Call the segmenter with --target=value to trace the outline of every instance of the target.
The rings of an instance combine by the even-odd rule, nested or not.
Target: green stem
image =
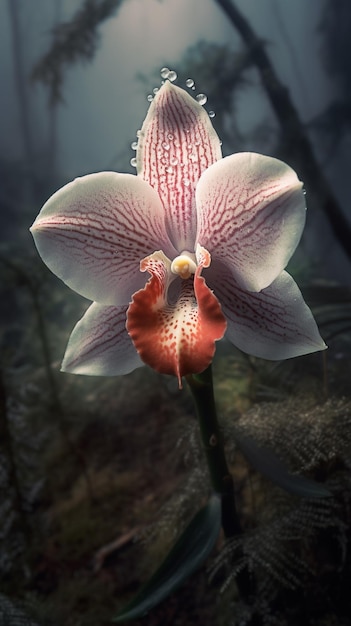
[[[194,401],[199,422],[202,440],[213,489],[222,496],[222,528],[227,539],[243,534],[236,507],[233,479],[229,471],[225,455],[223,440],[218,421],[213,388],[212,370],[210,365],[205,371],[199,374],[189,375],[187,379]],[[254,594],[255,582],[247,567],[244,567],[237,575],[236,579],[238,590],[242,598],[250,602]],[[238,550],[237,558],[244,556]]]
[[[222,495],[222,525],[226,537],[229,538],[242,533],[242,530],[236,509],[233,480],[229,471],[225,455],[223,441],[218,422],[214,396],[211,365],[205,371],[200,374],[187,376],[187,381],[190,387],[195,404],[200,427],[201,435],[213,489]]]
[[[210,365],[204,372],[187,376],[187,381],[191,390],[194,401],[199,422],[202,440],[213,489],[222,496],[222,528],[227,539],[244,534],[241,526],[236,507],[233,479],[229,471],[225,455],[223,440],[218,421],[213,388],[212,369]],[[236,580],[239,593],[244,600],[251,602],[255,591],[255,581],[246,566],[237,574]],[[240,559],[243,555],[239,550],[236,556]],[[252,624],[256,621],[253,615]]]

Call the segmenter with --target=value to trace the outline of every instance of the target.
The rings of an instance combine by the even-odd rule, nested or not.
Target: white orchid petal
[[[319,333],[316,323],[310,310],[304,301],[298,286],[290,275],[284,270],[280,275],[270,286],[260,292],[249,292],[242,289],[223,267],[220,273],[217,268],[213,269],[210,278],[206,276],[208,284],[213,288],[220,302],[227,321],[227,330],[226,337],[236,346],[246,353],[269,360],[282,360],[325,349],[326,346]]]
[[[62,365],[62,371],[71,373],[98,376],[113,376],[126,374],[143,365],[126,330],[126,311],[128,307],[103,306],[94,302],[87,310],[83,317],[76,325],[71,334]]]
[[[138,142],[137,157],[137,167],[138,175],[148,182],[158,193],[163,204],[167,222],[168,231],[174,245],[178,251],[187,250],[193,251],[196,231],[195,187],[202,172],[221,157],[220,142],[207,113],[200,104],[184,90],[166,81],[154,97],[142,127]]]
[[[305,222],[305,201],[301,183],[296,174],[288,165],[276,159],[253,153],[239,153],[225,158],[211,166],[200,178],[196,192],[198,219],[197,243],[210,250],[213,261],[219,260],[225,263],[241,286],[251,291],[259,291],[270,284],[286,266],[300,239]]]
[[[145,182],[133,175],[110,172],[103,172],[84,176],[68,184],[58,191],[46,202],[31,229],[39,253],[50,269],[70,287],[81,295],[104,304],[112,304],[121,305],[128,304],[133,293],[144,285],[145,280],[140,273],[139,268],[140,259],[162,246],[165,253],[171,255],[175,252],[166,233],[163,208],[155,191]]]

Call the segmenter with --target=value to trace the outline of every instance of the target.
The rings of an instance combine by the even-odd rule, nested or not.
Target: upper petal
[[[179,252],[185,249],[193,251],[196,232],[195,188],[202,172],[221,157],[220,142],[208,115],[201,105],[184,90],[166,81],[164,85],[160,88],[151,104],[140,133],[137,152],[137,173],[158,192],[167,216],[167,228],[173,243]]]
[[[145,288],[135,293],[127,314],[127,329],[142,360],[159,372],[177,376],[181,387],[181,376],[202,372],[211,363],[215,350],[215,341],[222,337],[226,328],[226,322],[217,299],[200,275],[201,269],[209,264],[211,258],[206,250],[198,248],[197,253],[198,266],[194,278],[183,280],[178,278],[180,289],[175,301],[170,302],[167,296],[170,279],[170,262],[160,251],[143,260],[141,269],[150,273],[151,277]]]
[[[232,343],[243,351],[251,355],[270,360],[281,360],[306,354],[325,349],[326,346],[319,333],[316,323],[310,310],[304,301],[298,286],[290,275],[284,270],[280,275],[270,286],[258,293],[243,290],[224,267],[220,273],[211,268],[207,279],[210,285],[215,286],[215,291],[227,320],[227,329],[226,336]]]
[[[198,221],[197,242],[209,249],[213,260],[219,260],[225,263],[239,283],[248,290],[259,291],[269,285],[286,266],[300,239],[305,222],[305,201],[302,185],[294,171],[287,165],[277,159],[253,153],[238,153],[225,158],[211,166],[201,177],[196,190]]]
[[[161,246],[170,256],[175,252],[166,233],[163,208],[156,192],[143,180],[130,174],[120,174],[112,172],[103,172],[78,178],[58,191],[46,202],[31,229],[39,253],[50,269],[75,291],[88,298],[106,304],[128,304],[134,291],[140,288],[144,283],[139,267],[140,259]]]
[[[104,306],[94,302],[87,310],[83,317],[76,325],[71,334],[62,365],[62,371],[77,374],[100,376],[113,376],[126,374],[143,365],[126,330],[126,307]]]

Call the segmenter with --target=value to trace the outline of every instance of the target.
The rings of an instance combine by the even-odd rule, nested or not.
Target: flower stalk
[[[222,503],[222,526],[224,534],[227,540],[243,533],[236,506],[233,478],[229,470],[225,455],[224,444],[218,421],[214,395],[212,369],[211,365],[199,374],[193,374],[186,377],[195,404],[203,446],[209,471],[212,488],[221,495]],[[242,598],[251,602],[254,593],[255,581],[246,566],[237,575],[236,579],[238,590]]]
[[[188,375],[187,379],[195,405],[200,428],[201,436],[211,480],[212,488],[222,496],[222,525],[225,536],[229,538],[242,533],[242,530],[236,508],[233,479],[229,471],[225,455],[223,440],[218,421],[213,388],[212,369],[211,364],[205,371],[199,374]]]

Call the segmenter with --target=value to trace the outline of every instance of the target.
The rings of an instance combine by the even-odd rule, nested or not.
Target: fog
[[[89,59],[73,59],[64,66],[59,99],[54,100],[47,84],[32,78],[35,67],[49,68],[46,56],[55,42],[51,71],[85,36],[88,50],[95,11],[120,0],[2,0],[0,10],[0,625],[107,626],[142,587],[139,608],[143,626],[215,624],[350,624],[351,527],[350,523],[351,367],[351,221],[349,173],[351,147],[350,0],[225,0],[240,10],[259,40],[249,47],[216,0],[121,0],[117,11],[98,25],[96,49]],[[71,220],[68,206],[46,212],[36,231],[36,247],[29,229],[46,200],[74,177],[104,170],[134,173],[132,145],[147,113],[151,91],[161,84],[160,68],[165,66],[178,72],[177,85],[185,87],[187,76],[195,80],[196,94],[207,93],[206,110],[221,139],[223,154],[252,150],[285,160],[306,185],[307,225],[287,268],[303,295],[279,266],[291,252],[305,215],[303,195],[289,184],[286,193],[267,184],[270,203],[261,210],[262,189],[234,180],[254,210],[234,219],[235,239],[225,203],[233,189],[209,171],[208,198],[216,196],[208,215],[203,210],[200,242],[217,263],[208,268],[206,251],[195,275],[193,250],[173,252],[168,236],[176,246],[174,223],[160,215],[145,182],[129,177],[131,193],[140,184],[142,202],[135,207],[126,183],[121,226],[112,223],[114,201],[103,187],[101,208],[95,191],[90,197],[92,214],[84,218],[86,181],[79,185]],[[171,157],[157,168],[165,176],[157,191],[189,200],[187,162],[203,159],[196,135],[183,146],[161,144]],[[140,261],[148,254],[152,277],[139,273]],[[224,163],[250,163],[271,161],[241,157]],[[156,573],[168,549],[187,527],[184,534]],[[264,285],[263,294],[245,290],[247,285]],[[218,423],[212,395],[212,359]],[[73,28],[78,13],[84,14],[84,24]],[[326,7],[331,13],[321,29]]]
[[[124,2],[116,15],[101,26],[101,44],[92,63],[73,67],[68,70],[64,90],[64,103],[59,112],[59,146],[61,167],[70,175],[74,169],[77,174],[106,168],[125,145],[131,142],[145,115],[147,105],[145,87],[136,77],[139,72],[147,76],[164,65],[175,64],[189,46],[193,45],[200,39],[231,44],[235,47],[240,44],[239,37],[219,7],[209,0],[192,0],[189,11],[189,0],[129,0]],[[321,111],[330,97],[330,84],[321,65],[319,51],[320,43],[316,34],[321,4],[320,0],[286,2],[281,0],[243,0],[238,3],[260,36],[267,41],[269,53],[283,82],[287,85],[303,119],[307,120]],[[1,122],[2,152],[10,158],[18,158],[21,154],[21,139],[18,132],[18,113],[14,88],[10,30],[6,3],[2,3],[0,16],[4,31],[1,37],[1,82],[5,87],[3,91],[3,114]],[[53,5],[43,0],[35,0],[30,9],[23,3],[22,27],[24,32],[23,46],[28,70],[49,44]],[[250,91],[248,97],[242,96],[242,105],[238,112],[240,125],[246,131],[270,110],[263,93]],[[45,136],[45,115],[42,88],[37,85],[30,87],[34,133]],[[79,3],[66,1],[62,6],[62,19],[68,19]]]
[[[66,69],[63,87],[63,101],[57,112],[57,164],[60,180],[64,182],[82,174],[107,169],[132,171],[129,161],[133,155],[129,147],[145,116],[148,105],[146,98],[152,87],[160,84],[158,69],[165,65],[177,69],[177,64],[188,48],[200,40],[231,44],[232,49],[239,49],[242,45],[238,35],[219,6],[210,0],[125,0],[115,15],[99,26],[100,42],[92,62],[78,63]],[[306,124],[321,114],[333,97],[333,85],[323,66],[321,54],[321,40],[318,28],[324,3],[319,0],[293,0],[239,0],[237,4],[260,38],[266,42],[266,48],[282,83],[287,86],[302,122]],[[0,7],[0,22],[3,31],[0,38],[2,102],[0,157],[16,163],[23,157],[23,138],[20,130],[18,100],[14,76],[14,60],[8,4],[4,1]],[[36,0],[30,3],[18,2],[22,52],[27,78],[36,63],[49,47],[54,19],[70,20],[81,2]],[[238,94],[236,112],[237,124],[243,134],[250,133],[261,120],[275,128],[277,122],[256,73],[253,69],[250,74],[251,86]],[[27,85],[30,130],[35,152],[34,157],[36,168],[44,167],[48,140],[48,95],[44,86],[27,80]],[[346,139],[328,159],[312,134],[316,153],[345,211],[349,204],[350,194],[347,182],[350,141]],[[343,274],[344,254],[338,250],[335,254],[336,278]],[[327,247],[333,241],[326,231]]]

